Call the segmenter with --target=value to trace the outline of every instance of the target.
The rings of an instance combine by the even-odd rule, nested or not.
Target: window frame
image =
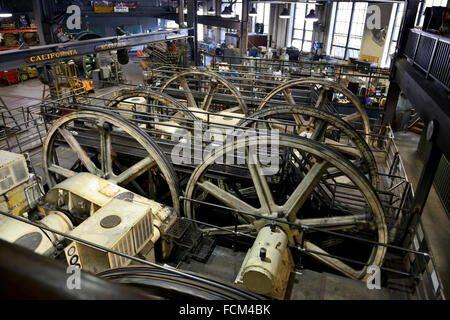
[[[345,60],[350,57],[349,52],[351,50],[355,50],[360,52],[362,42],[359,47],[360,48],[349,47],[349,45],[351,38],[357,38],[354,36],[352,36],[352,29],[354,22],[355,10],[361,10],[355,7],[356,2],[350,2],[351,3],[350,13],[350,17],[348,21],[348,28],[345,41],[346,41],[345,46],[339,45],[334,44],[334,41],[336,33],[336,26],[337,20],[339,13],[339,5],[346,3],[350,3],[348,2],[334,2],[336,6],[332,30],[330,29],[331,36],[330,47],[329,52],[332,57]],[[333,48],[340,48],[345,50],[343,56],[337,56],[333,54]],[[368,2],[366,2],[366,7],[364,17],[364,22],[363,26],[365,26]],[[364,27],[363,30],[363,34],[360,39],[362,40],[364,33]],[[357,3],[362,3],[361,1]]]
[[[311,52],[313,42],[314,22],[311,21],[311,25],[310,23],[311,28],[307,30],[308,23],[307,25],[308,21],[305,18],[307,13],[312,9],[315,9],[315,4],[309,3],[295,3],[294,12],[294,16],[292,28],[292,33],[291,46],[293,46],[293,42],[296,41],[300,41],[301,43],[299,50],[305,52]],[[305,7],[305,15],[303,18],[303,28],[296,28],[297,12],[298,12],[297,7],[297,5],[304,5]],[[302,35],[301,39],[295,37],[295,31],[301,31]],[[306,32],[311,32],[311,40],[305,39]],[[305,43],[310,43],[309,48],[309,50],[305,50],[304,47],[305,47]],[[309,7],[311,6],[312,8]]]

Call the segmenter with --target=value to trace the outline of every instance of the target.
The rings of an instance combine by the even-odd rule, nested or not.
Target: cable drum
[[[203,279],[204,281],[182,277],[182,276],[166,271],[143,267],[127,267],[108,270],[98,274],[102,278],[123,284],[134,286],[156,295],[164,299],[185,299],[218,300],[259,300],[265,298],[250,292],[228,285],[196,275],[198,277]]]

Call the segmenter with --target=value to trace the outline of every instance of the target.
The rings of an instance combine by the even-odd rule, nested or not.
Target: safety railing
[[[425,72],[426,76],[432,78],[443,86],[446,90],[450,90],[450,38],[441,36],[416,29],[410,29],[409,32],[405,49],[405,55],[413,65]]]

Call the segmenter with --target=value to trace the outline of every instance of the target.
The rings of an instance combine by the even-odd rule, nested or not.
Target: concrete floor
[[[325,272],[317,272],[305,269],[291,274],[291,285],[286,292],[285,299],[294,300],[397,300],[406,299],[406,296],[398,292],[383,288],[380,290],[369,290],[364,282]],[[209,276],[212,278],[218,278],[230,285],[233,285],[245,257],[245,252],[236,252],[232,249],[220,246],[216,246],[206,264],[191,259],[187,262],[182,263],[179,268],[185,270]]]
[[[450,221],[433,186],[432,187],[422,214],[422,222],[431,247],[431,251],[435,259],[437,271],[440,276],[446,297],[450,299]],[[416,152],[420,136],[414,133],[408,132],[397,132],[394,139],[399,151],[401,157],[409,180],[416,191],[417,185],[419,180],[423,163]]]

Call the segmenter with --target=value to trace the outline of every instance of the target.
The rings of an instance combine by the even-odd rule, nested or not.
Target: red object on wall
[[[19,82],[18,73],[18,69],[12,69],[10,70],[4,71],[0,71],[0,77],[1,85],[14,84]]]

